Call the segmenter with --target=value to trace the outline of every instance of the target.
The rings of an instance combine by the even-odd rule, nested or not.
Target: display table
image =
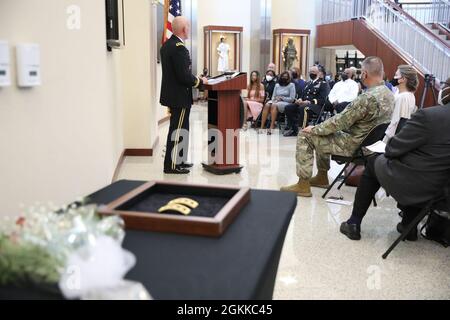
[[[286,233],[297,203],[296,194],[268,191],[251,191],[251,201],[242,211],[221,238],[211,238],[195,236],[188,236],[166,233],[147,232],[128,230],[124,242],[124,248],[134,253],[137,259],[137,264],[125,278],[143,283],[154,299],[173,300],[225,300],[272,299],[274,286],[280,257]],[[131,181],[121,180],[89,196],[93,203],[106,204],[144,183],[139,181]],[[14,290],[0,287],[0,299],[11,298],[53,298],[32,290]]]

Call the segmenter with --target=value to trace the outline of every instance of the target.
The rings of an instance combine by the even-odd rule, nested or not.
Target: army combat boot
[[[293,192],[298,194],[298,196],[305,197],[312,197],[311,188],[309,181],[300,179],[298,183],[290,186],[284,187],[281,188],[281,191],[289,192]]]
[[[316,187],[326,189],[329,187],[328,172],[323,170],[319,170],[318,174],[310,180],[310,183],[312,187]]]

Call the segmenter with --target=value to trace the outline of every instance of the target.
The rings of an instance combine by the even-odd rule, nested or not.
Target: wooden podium
[[[242,169],[239,163],[239,136],[241,127],[241,123],[240,119],[241,115],[241,90],[247,87],[247,73],[241,73],[235,76],[221,76],[211,79],[212,83],[204,86],[204,90],[208,90],[208,163],[203,165],[204,169],[212,174],[223,175],[234,173],[239,173]]]

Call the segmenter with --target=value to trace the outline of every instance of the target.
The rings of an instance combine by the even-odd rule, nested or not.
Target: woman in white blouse
[[[410,119],[412,114],[417,111],[415,92],[418,88],[419,82],[417,71],[411,66],[407,65],[400,65],[391,83],[391,84],[398,89],[398,93],[395,98],[395,105],[392,117],[391,122],[386,132],[385,142],[386,142],[395,135],[401,118]]]

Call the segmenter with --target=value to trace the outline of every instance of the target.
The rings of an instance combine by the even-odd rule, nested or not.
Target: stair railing
[[[389,43],[398,49],[415,66],[425,74],[433,74],[438,80],[446,80],[450,75],[450,50],[442,41],[423,26],[413,22],[388,2],[384,0],[323,0],[322,17],[322,23],[327,23],[347,21],[351,19],[365,19],[368,25],[377,32]]]

